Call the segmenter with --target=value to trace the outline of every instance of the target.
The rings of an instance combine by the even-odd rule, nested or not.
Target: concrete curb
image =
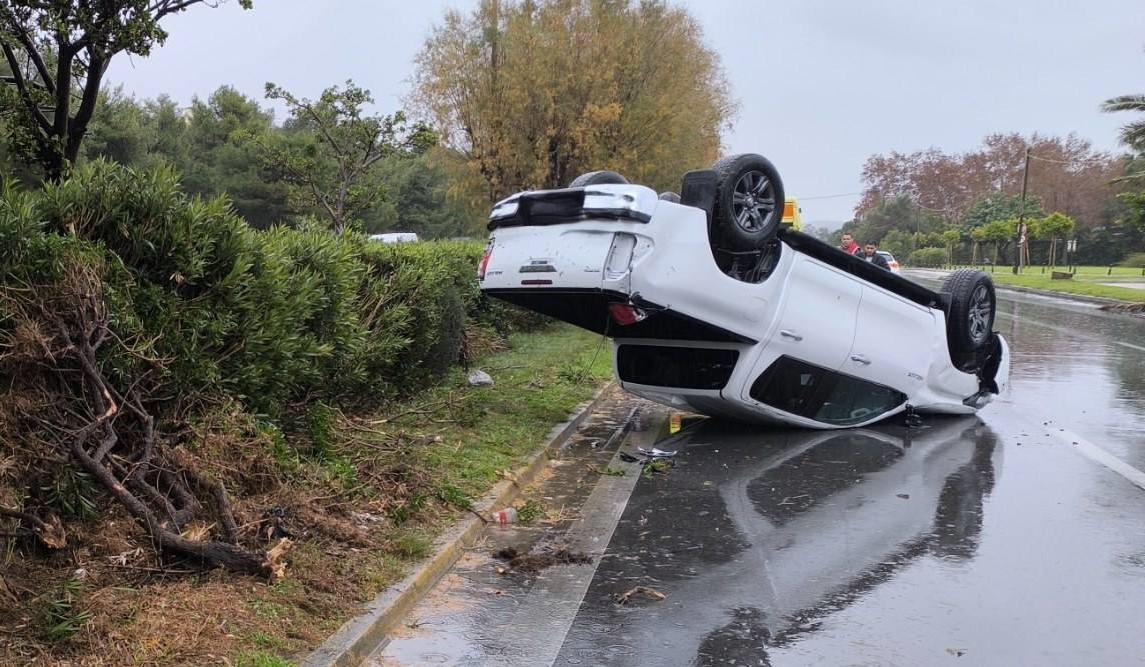
[[[301,667],[353,667],[359,665],[384,642],[388,634],[455,564],[467,547],[479,537],[485,526],[481,520],[471,516],[448,529],[436,542],[433,555],[400,582],[384,590],[366,606],[363,613],[347,622],[318,648],[301,661]],[[547,437],[545,446],[538,449],[529,461],[516,471],[515,479],[501,481],[473,508],[486,515],[490,509],[503,507],[514,501],[524,487],[532,483],[545,468],[549,460],[549,453],[563,445],[589,415],[596,411],[616,384],[611,380],[599,390],[591,401],[574,411],[566,422],[555,427]]]

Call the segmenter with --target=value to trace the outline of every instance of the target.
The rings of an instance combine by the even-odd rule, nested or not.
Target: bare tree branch
[[[26,29],[16,21],[14,17],[7,15],[5,23],[25,52],[29,61],[33,64],[45,87],[51,90],[55,89],[56,83],[51,76],[46,64],[35,45]],[[15,71],[18,67],[10,61],[12,66]]]
[[[33,97],[24,78],[19,64],[12,49],[6,44],[0,45],[3,50],[6,58],[13,73],[13,80],[23,102],[42,130],[47,131],[52,128],[52,124],[39,108]]]

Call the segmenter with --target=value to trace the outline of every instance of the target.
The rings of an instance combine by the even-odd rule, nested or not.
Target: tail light
[[[493,247],[492,239],[490,240],[485,249],[481,260],[480,261],[478,269],[478,279],[483,281],[490,260]]]
[[[625,326],[631,325],[642,321],[647,318],[647,314],[642,310],[626,303],[611,303],[609,306],[609,312],[611,317],[618,325]]]

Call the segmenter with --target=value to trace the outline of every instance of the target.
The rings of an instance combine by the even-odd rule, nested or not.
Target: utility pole
[[[1015,253],[1013,267],[1013,273],[1016,275],[1020,273],[1022,259],[1023,243],[1026,237],[1025,212],[1025,207],[1027,195],[1029,173],[1030,157],[1030,150],[1027,146],[1025,153],[1025,160],[1022,190],[1018,224],[1015,239]]]

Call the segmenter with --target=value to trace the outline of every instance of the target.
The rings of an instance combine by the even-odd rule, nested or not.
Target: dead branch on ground
[[[274,578],[282,575],[282,557],[290,544],[281,542],[268,553],[240,544],[231,504],[223,484],[179,463],[158,431],[156,417],[149,408],[148,394],[155,386],[150,377],[159,361],[130,346],[110,330],[102,277],[97,269],[76,263],[68,267],[60,284],[27,291],[0,286],[0,306],[38,338],[35,345],[23,345],[23,355],[0,355],[0,376],[18,390],[20,383],[53,399],[49,403],[33,401],[34,408],[21,416],[33,431],[49,435],[36,441],[51,443],[55,452],[69,454],[70,464],[83,470],[121,504],[146,532],[158,553],[186,557],[213,567]],[[46,545],[61,549],[65,541],[62,526],[54,515],[45,521],[19,510],[0,508],[0,514],[25,522]],[[106,358],[115,355],[129,361],[127,373],[137,375],[117,386],[105,368]],[[219,527],[220,533],[186,530],[193,522]],[[116,371],[121,377],[125,372],[123,362]]]

